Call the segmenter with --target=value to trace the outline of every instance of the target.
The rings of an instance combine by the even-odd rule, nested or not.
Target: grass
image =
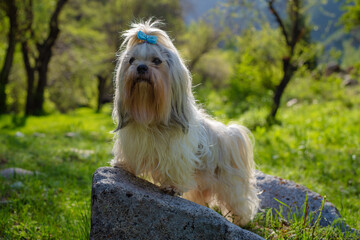
[[[112,136],[110,132],[114,126],[111,120],[110,110],[108,106],[102,113],[96,114],[90,109],[79,109],[67,115],[56,114],[42,117],[30,117],[25,119],[10,115],[0,116],[0,168],[17,167],[40,172],[34,176],[16,178],[8,180],[0,178],[0,239],[88,239],[90,226],[90,200],[92,175],[99,166],[107,166],[111,158]],[[321,102],[301,102],[289,108],[285,107],[280,109],[279,118],[281,124],[268,128],[250,124],[265,115],[263,110],[256,109],[244,115],[238,120],[252,127],[256,142],[255,156],[259,169],[268,174],[277,175],[304,185],[324,196],[338,208],[345,221],[352,227],[360,229],[360,127],[360,97],[353,94],[351,99],[344,100],[337,97]],[[344,235],[334,228],[322,228],[313,226],[299,216],[291,221],[285,221],[281,213],[269,210],[258,214],[256,218],[247,228],[269,239],[349,239],[349,236]],[[16,136],[18,132],[24,133],[23,137]]]
[[[81,109],[69,115],[53,115],[41,117],[28,117],[24,126],[14,126],[12,116],[7,116],[0,118],[0,155],[1,169],[9,167],[17,167],[40,172],[37,176],[22,177],[18,176],[10,180],[0,179],[0,200],[7,203],[0,204],[0,239],[88,239],[90,226],[90,201],[92,174],[98,167],[106,165],[111,158],[112,136],[110,132],[113,128],[110,114],[94,114],[92,110]],[[16,182],[23,182],[23,187],[13,187]],[[25,137],[16,137],[16,132],[24,133]]]
[[[316,216],[310,214],[308,215],[302,213],[290,211],[291,218],[283,216],[282,210],[278,211],[274,211],[271,209],[267,209],[256,215],[255,219],[248,225],[245,228],[261,236],[266,239],[272,240],[289,239],[313,240],[314,239],[334,240],[349,239],[358,239],[358,235],[356,233],[346,232],[342,232],[341,228],[336,226],[335,223],[331,226],[323,227],[319,226],[320,215]]]

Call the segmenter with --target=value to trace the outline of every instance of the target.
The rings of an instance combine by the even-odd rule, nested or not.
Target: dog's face
[[[166,54],[161,52],[161,48],[157,45],[143,43],[137,45],[128,52],[123,60],[124,69],[123,86],[121,98],[122,106],[127,113],[130,114],[134,121],[144,124],[158,123],[163,122],[168,122],[170,117],[171,89],[168,60]]]
[[[168,126],[179,126],[187,132],[189,121],[188,115],[191,108],[191,104],[195,104],[191,90],[191,78],[177,51],[169,38],[164,31],[154,27],[150,22],[143,24],[135,24],[133,29],[128,30],[124,35],[126,37],[124,43],[126,47],[119,57],[118,65],[116,74],[115,105],[113,114],[118,123],[118,130],[124,127],[131,121],[146,125],[155,125],[160,124]],[[157,43],[153,44],[137,39],[136,35],[140,29],[149,34],[155,35],[158,39]]]

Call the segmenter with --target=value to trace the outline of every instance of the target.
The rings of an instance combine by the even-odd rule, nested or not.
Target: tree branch
[[[7,0],[5,3],[6,16],[7,15],[9,19],[8,45],[8,47],[6,51],[5,62],[4,60],[3,66],[0,73],[0,84],[4,84],[4,86],[7,84],[13,60],[14,53],[15,51],[16,39],[16,35],[18,27],[17,18],[18,13],[18,9],[14,1],[12,0]]]
[[[300,5],[299,4],[299,0],[294,0],[294,4],[291,7],[291,12],[294,17],[293,24],[294,24],[292,29],[291,46],[290,44],[291,50],[291,55],[293,54],[295,46],[300,39],[299,37],[301,33],[301,32],[299,29],[299,10]]]
[[[268,3],[268,4],[270,11],[274,16],[276,20],[282,31],[284,37],[288,46],[291,46],[291,43],[289,37],[282,19],[280,17],[278,13],[275,9],[273,5],[273,4],[275,0],[269,0]]]
[[[50,29],[49,34],[46,40],[41,44],[45,51],[49,51],[50,49],[54,44],[57,38],[58,32],[59,34],[58,22],[58,18],[61,11],[64,5],[68,0],[58,0],[56,7],[51,17],[50,24],[49,23]]]

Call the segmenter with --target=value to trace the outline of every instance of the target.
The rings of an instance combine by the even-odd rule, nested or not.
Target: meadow
[[[0,178],[0,239],[88,239],[90,227],[90,202],[92,174],[99,167],[108,165],[112,157],[111,150],[114,125],[111,118],[111,106],[107,104],[100,114],[89,108],[79,108],[67,114],[56,113],[38,117],[32,116],[24,118],[19,115],[5,115],[0,117],[0,169],[16,167],[39,172],[34,176],[17,176],[11,179]],[[252,131],[256,140],[255,157],[259,169],[265,173],[282,177],[299,183],[324,196],[338,208],[345,221],[352,227],[360,229],[360,150],[359,145],[360,139],[360,107],[359,87],[346,88],[341,86],[328,88],[324,95],[310,101],[307,95],[319,88],[323,89],[331,84],[322,82],[298,98],[298,103],[288,107],[284,106],[279,113],[278,123],[272,126],[267,126],[261,123],[267,110],[261,109],[250,110],[236,119],[224,118],[219,107],[212,109],[210,103],[203,99],[202,103],[215,117],[226,123],[233,121],[247,125]],[[302,232],[290,235],[285,232],[292,232],[278,221],[272,220],[264,227],[264,221],[269,215],[258,215],[256,222],[249,225],[249,229],[257,232],[270,239],[311,239],[311,234],[307,235]],[[348,239],[339,233],[330,233],[335,235],[319,235],[335,239],[339,238]],[[289,91],[285,99],[291,99],[294,92]],[[301,89],[301,84],[297,82],[297,96]]]

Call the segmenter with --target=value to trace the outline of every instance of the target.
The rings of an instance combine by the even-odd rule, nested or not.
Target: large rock
[[[209,209],[183,199],[165,194],[156,186],[148,182],[137,178],[120,168],[99,168],[95,173],[93,179],[91,229],[91,239],[250,239],[263,239],[256,235],[234,225],[218,214]],[[271,208],[279,210],[283,208],[283,216],[287,218],[289,209],[284,204],[288,205],[294,214],[297,208],[301,214],[307,197],[307,208],[317,216],[320,212],[323,200],[322,196],[296,183],[262,173],[258,171],[256,175],[258,187],[260,191],[261,209]],[[332,225],[334,221],[341,218],[339,212],[334,205],[325,200],[319,223],[322,227]],[[356,230],[351,228],[339,219],[337,223],[345,230],[360,233]]]
[[[174,197],[163,193],[158,187],[146,181],[135,177],[122,169],[105,167],[107,168],[99,168],[95,173],[93,177],[91,216],[91,230],[90,239],[207,239],[242,239],[246,240],[259,239],[264,239],[253,233],[245,230],[231,223],[221,216],[212,210],[178,197]]]
[[[267,175],[259,171],[257,173],[257,184],[261,192],[259,196],[261,200],[261,204],[260,208],[264,209],[267,208],[273,208],[280,210],[281,205],[283,210],[283,216],[287,219],[289,208],[279,202],[279,201],[290,207],[293,213],[296,213],[297,208],[301,214],[305,204],[307,195],[307,202],[306,204],[309,212],[313,212],[315,214],[315,218],[321,213],[321,217],[319,223],[322,227],[332,225],[335,220],[339,219],[336,223],[342,227],[343,231],[345,230],[353,232],[355,231],[360,234],[358,231],[348,226],[345,222],[341,221],[341,216],[337,208],[332,203],[325,201],[322,213],[321,208],[323,200],[322,196],[315,192],[311,191],[305,187],[290,181],[284,180],[284,179],[268,175]]]

